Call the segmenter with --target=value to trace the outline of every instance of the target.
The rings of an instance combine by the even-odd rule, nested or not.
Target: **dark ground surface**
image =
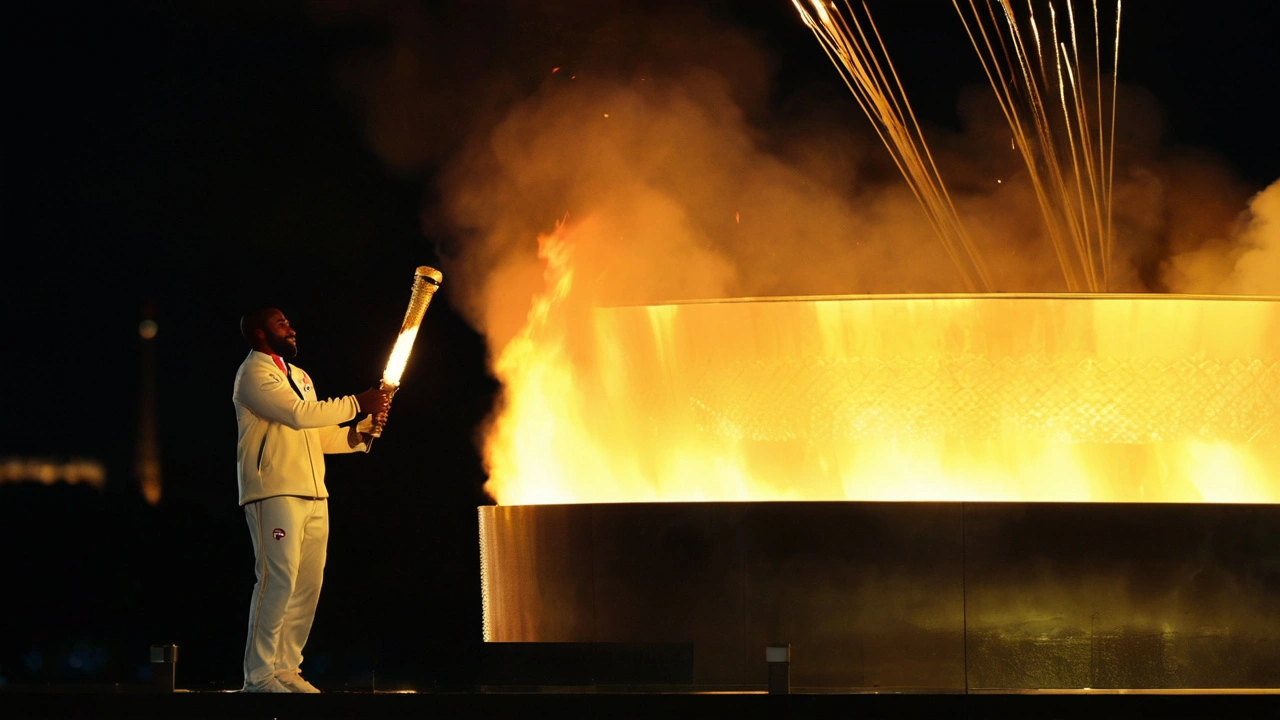
[[[0,716],[11,718],[43,717],[222,718],[457,717],[640,717],[651,718],[696,717],[994,717],[1044,718],[1267,717],[1280,710],[1280,695],[1181,692],[1176,694],[795,694],[774,697],[761,693],[684,693],[569,691],[541,692],[479,692],[474,689],[449,692],[413,693],[328,693],[307,698],[275,695],[244,695],[222,692],[184,692],[162,695],[107,691],[73,692],[51,688],[0,691]]]

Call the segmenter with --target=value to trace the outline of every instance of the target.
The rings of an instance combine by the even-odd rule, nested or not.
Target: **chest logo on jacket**
[[[283,539],[286,535],[285,531],[281,528],[275,528],[272,533],[274,539],[279,540]]]

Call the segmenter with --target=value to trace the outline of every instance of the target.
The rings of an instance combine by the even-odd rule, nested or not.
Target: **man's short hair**
[[[266,320],[271,313],[278,311],[277,306],[267,305],[260,305],[252,308],[243,314],[240,321],[240,333],[252,350],[256,345],[256,340],[253,333],[254,329],[264,328]]]

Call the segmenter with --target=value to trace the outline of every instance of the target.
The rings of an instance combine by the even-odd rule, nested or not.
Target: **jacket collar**
[[[280,369],[275,363],[270,355],[256,350],[250,350],[249,359],[255,362],[265,365],[265,366],[278,371]],[[287,366],[292,367],[287,360],[284,360]]]

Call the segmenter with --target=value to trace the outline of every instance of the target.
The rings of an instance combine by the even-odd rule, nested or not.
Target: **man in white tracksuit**
[[[318,401],[309,374],[285,361],[297,355],[296,336],[283,314],[276,308],[264,308],[247,313],[241,320],[241,331],[252,350],[236,374],[233,396],[238,422],[238,468],[239,504],[244,507],[255,554],[257,580],[252,598],[243,670],[245,692],[320,692],[300,675],[302,652],[312,624],[321,587],[328,537],[327,490],[324,481],[324,453],[368,452],[372,428],[385,422],[388,400],[384,392],[373,388],[359,395]],[[359,425],[341,426],[368,412]]]

